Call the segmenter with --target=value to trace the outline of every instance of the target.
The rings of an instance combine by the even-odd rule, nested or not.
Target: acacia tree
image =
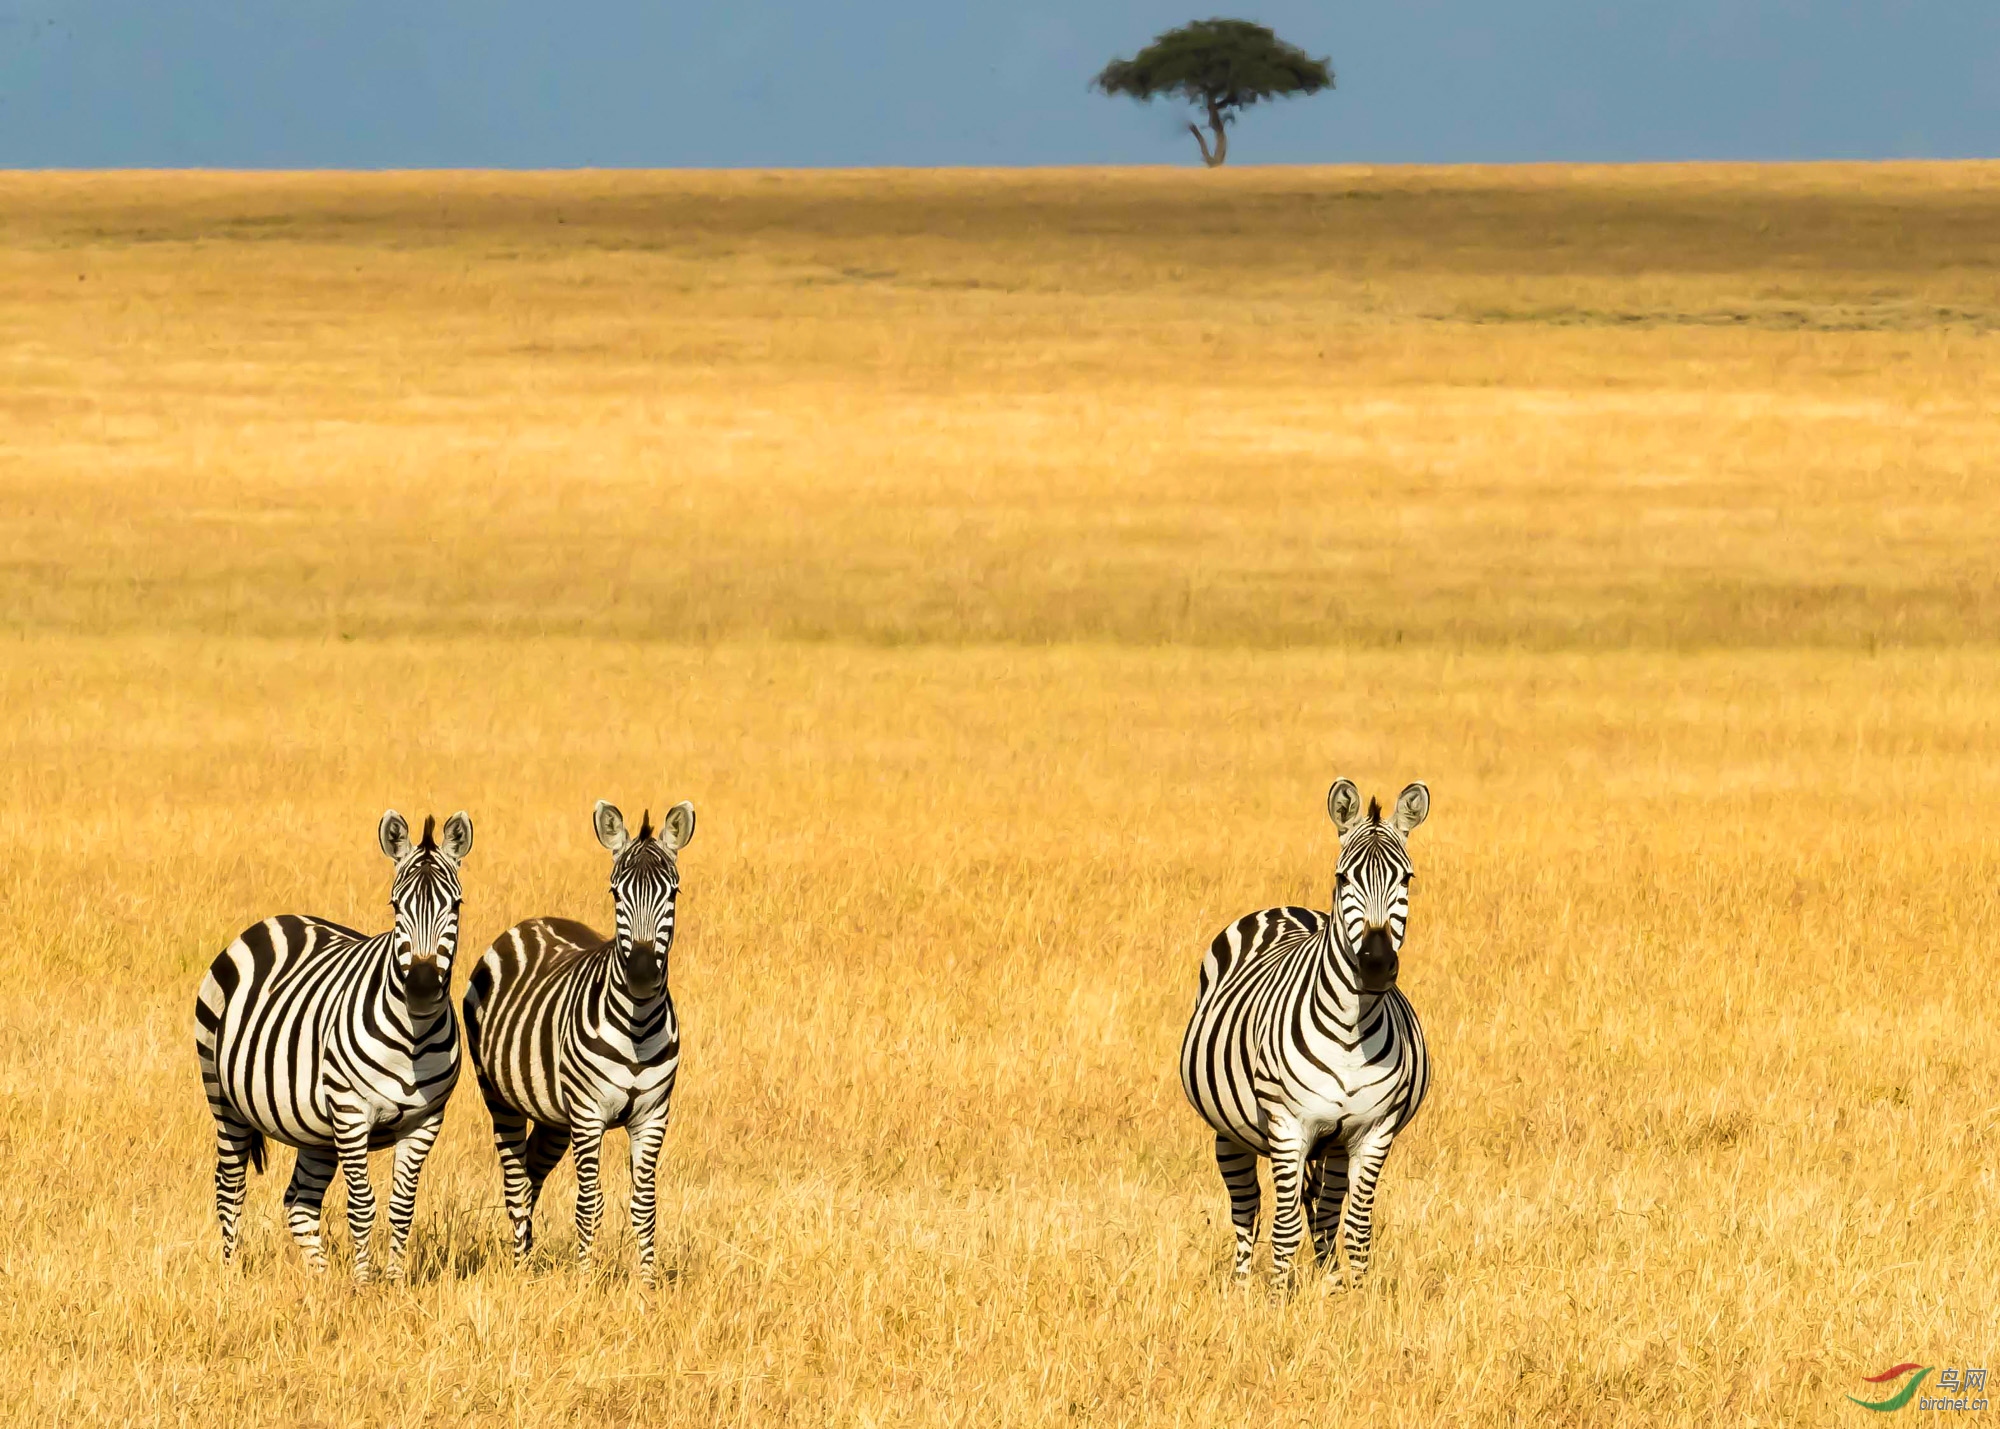
[[[1091,83],[1108,95],[1126,95],[1148,102],[1162,94],[1176,96],[1204,110],[1213,140],[1212,147],[1196,123],[1188,123],[1208,167],[1220,166],[1227,157],[1226,125],[1234,122],[1239,111],[1262,100],[1316,92],[1335,86],[1328,58],[1315,59],[1296,46],[1279,40],[1270,28],[1247,21],[1218,18],[1193,22],[1159,35],[1133,59],[1112,59]]]

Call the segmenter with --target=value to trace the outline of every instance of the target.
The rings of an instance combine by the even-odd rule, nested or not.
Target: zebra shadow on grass
[[[574,1225],[567,1214],[538,1215],[537,1227],[547,1226],[523,1265],[516,1265],[504,1205],[454,1208],[418,1221],[412,1232],[407,1279],[415,1286],[445,1279],[466,1280],[485,1273],[534,1280],[578,1276]],[[637,1243],[621,1206],[607,1202],[607,1215],[597,1234],[588,1282],[607,1286],[639,1284]],[[699,1247],[687,1234],[662,1226],[657,1243],[656,1280],[658,1289],[665,1292],[687,1279],[703,1256]]]

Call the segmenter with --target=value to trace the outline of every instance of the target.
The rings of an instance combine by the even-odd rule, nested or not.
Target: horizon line
[[[1364,175],[1376,172],[1586,170],[1917,168],[2000,166],[2000,155],[1986,157],[1914,158],[1845,158],[1565,160],[1561,159],[1432,161],[1233,162],[1213,169],[1192,161],[1050,164],[814,165],[566,165],[562,166],[402,165],[333,166],[191,165],[22,166],[0,164],[0,177],[90,177],[182,175],[224,177],[382,176],[451,175],[563,176],[598,174],[801,175],[1035,174],[1146,173],[1182,172],[1221,179],[1233,173],[1333,171]]]

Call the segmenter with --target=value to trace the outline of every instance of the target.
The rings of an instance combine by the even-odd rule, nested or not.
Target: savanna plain
[[[1892,1363],[2000,1367],[2000,1036],[1995,1030],[2000,824],[2000,165],[1881,167],[290,176],[0,175],[0,1365],[6,1422],[286,1425],[1840,1423]],[[328,1204],[333,1273],[306,1273],[280,1223],[288,1151],[251,1188],[242,1263],[221,1267],[190,1013],[204,966],[248,922],[284,910],[386,926],[380,811],[473,815],[460,970],[508,923],[542,913],[608,924],[607,859],[588,827],[598,797],[637,811],[695,802],[671,977],[687,1050],[661,1172],[662,1286],[638,1287],[616,1140],[599,1269],[576,1275],[569,1170],[552,1180],[533,1264],[514,1268],[487,1119],[467,1078],[423,1181],[408,1286],[349,1284],[339,1189]],[[1435,1082],[1383,1175],[1372,1282],[1349,1296],[1231,1284],[1227,1203],[1174,1062],[1206,940],[1246,910],[1329,898],[1336,843],[1322,799],[1340,773],[1381,795],[1429,781],[1403,984],[1428,1029]]]

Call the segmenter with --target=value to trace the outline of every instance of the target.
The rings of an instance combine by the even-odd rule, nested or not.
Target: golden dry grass
[[[7,915],[0,1045],[0,1352],[17,1421],[291,1424],[1847,1422],[1859,1378],[1895,1361],[1987,1365],[2000,1347],[2000,1046],[1992,1020],[2000,779],[2000,509],[1988,487],[2000,430],[2000,165],[1785,169],[288,177],[0,176],[0,871]],[[569,1268],[568,1172],[554,1182],[538,1265],[514,1272],[483,1111],[458,1101],[423,1185],[411,1287],[355,1289],[301,1271],[276,1205],[288,1157],[252,1188],[244,1266],[219,1269],[189,1006],[203,965],[249,919],[286,908],[379,924],[388,870],[371,843],[379,810],[474,812],[467,940],[533,913],[606,914],[589,806],[697,803],[673,973],[689,1050],[661,1179],[667,1286],[638,1291],[616,1173],[608,1265],[587,1285]],[[1432,1098],[1385,1173],[1375,1281],[1362,1296],[1268,1302],[1229,1285],[1226,1205],[1172,1064],[1202,942],[1229,916],[1277,901],[1325,900],[1334,844],[1319,801],[1337,771],[1385,793],[1420,775],[1435,793],[1404,976],[1438,1063]]]

